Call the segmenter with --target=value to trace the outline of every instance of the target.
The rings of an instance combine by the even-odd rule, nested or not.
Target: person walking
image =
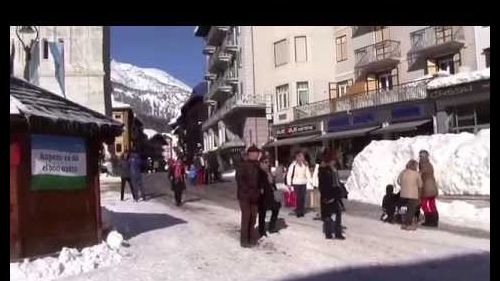
[[[423,183],[423,188],[421,202],[421,207],[424,212],[424,221],[423,226],[436,227],[438,226],[439,216],[438,209],[437,211],[435,200],[438,194],[437,184],[435,179],[433,165],[430,163],[428,151],[422,149],[419,153],[419,169]]]
[[[306,187],[309,180],[311,180],[311,174],[308,163],[306,162],[304,152],[300,151],[295,154],[295,161],[292,162],[288,169],[287,176],[287,182],[289,189],[293,188],[297,196],[297,206],[295,211],[296,217],[304,217],[305,213]]]
[[[406,213],[404,215],[402,224],[401,228],[405,230],[416,230],[418,224],[413,223],[416,210],[419,204],[419,195],[421,192],[423,185],[422,179],[419,172],[417,170],[418,166],[418,162],[412,159],[406,164],[406,169],[401,172],[398,178],[398,183],[401,187],[400,195],[401,199],[405,200],[406,209]]]
[[[136,203],[138,199],[137,196],[136,191],[132,183],[132,181],[130,175],[130,170],[129,155],[128,151],[125,151],[122,155],[119,164],[119,169],[121,180],[121,201],[124,201],[124,197],[125,187],[126,183],[128,182],[133,198],[133,199]]]
[[[270,161],[268,157],[264,156],[260,160],[261,176],[259,176],[260,181],[259,185],[262,191],[259,201],[258,212],[258,224],[259,232],[261,236],[267,236],[266,231],[265,225],[265,221],[267,210],[271,210],[271,217],[269,225],[269,232],[273,233],[277,232],[276,224],[281,204],[275,200],[274,193],[277,189],[275,185],[275,180],[271,172],[270,167]]]
[[[335,234],[335,239],[344,240],[345,238],[342,234],[342,211],[340,201],[343,196],[337,171],[335,168],[335,157],[329,150],[325,150],[321,164],[318,170],[318,183],[320,192],[321,208],[321,217],[324,223],[323,227],[326,239],[333,239],[332,231],[334,228]],[[335,221],[335,227],[334,227],[332,218],[331,218],[334,212],[336,216]]]
[[[182,206],[182,195],[186,187],[186,172],[183,160],[183,154],[179,154],[177,159],[174,163],[171,170],[170,175],[170,180],[172,189],[174,192],[174,197],[176,206]]]
[[[313,186],[313,190],[312,194],[313,198],[313,210],[314,208],[316,212],[316,216],[312,219],[316,220],[320,220],[321,218],[320,206],[321,206],[319,187],[319,181],[318,176],[319,168],[321,164],[322,160],[321,161],[322,157],[318,156],[320,157],[316,157],[316,162],[314,170],[312,176],[311,183]]]
[[[257,245],[257,239],[254,227],[255,226],[259,200],[261,195],[261,190],[259,184],[261,181],[260,177],[262,174],[259,166],[258,159],[260,151],[256,146],[250,146],[247,151],[247,159],[239,165],[235,176],[237,184],[237,198],[239,201],[241,212],[241,220],[240,243],[241,247],[251,247]]]
[[[134,150],[131,154],[129,160],[130,170],[130,174],[133,186],[136,191],[136,194],[139,195],[139,191],[141,197],[143,201],[146,201],[146,196],[143,184],[142,166],[142,162],[140,154],[136,151]]]

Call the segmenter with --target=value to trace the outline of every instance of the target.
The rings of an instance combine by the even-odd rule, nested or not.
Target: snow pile
[[[108,236],[107,241],[94,246],[85,248],[80,251],[76,249],[63,247],[58,257],[48,257],[37,259],[33,261],[26,259],[23,262],[10,264],[11,276],[11,280],[20,280],[47,281],[69,276],[74,276],[100,268],[115,265],[121,262],[122,258],[122,254],[119,250],[123,237],[114,230]]]
[[[231,179],[232,181],[235,177],[236,171],[234,170],[230,170],[228,171],[227,171],[223,173],[222,174],[222,178],[227,179]]]
[[[481,80],[490,80],[490,67],[482,70],[470,72],[466,72],[460,73],[446,77],[440,77],[435,79],[428,83],[427,89],[431,90],[434,89],[447,87]]]
[[[429,151],[431,163],[433,164],[437,183],[440,194],[453,195],[490,195],[490,129],[481,130],[477,135],[468,133],[454,134],[438,134],[430,136],[420,136],[412,138],[403,138],[393,141],[386,140],[380,141],[372,141],[354,160],[352,172],[346,183],[346,187],[349,191],[349,198],[367,203],[380,204],[385,193],[385,185],[394,184],[398,190],[397,179],[398,175],[404,168],[408,160],[413,159],[418,160],[418,152],[423,149]],[[483,215],[469,214],[469,219],[473,220]],[[490,211],[488,210],[476,210],[482,214]]]
[[[403,138],[393,141],[385,140],[372,142],[360,153],[355,158],[351,174],[346,184],[352,199],[379,204],[385,192],[385,185],[390,184],[397,185],[396,181],[399,174],[404,168],[409,159],[418,159],[418,152],[423,149],[429,151],[431,163],[433,164],[440,194],[455,195],[490,195],[490,130],[486,129],[475,135],[469,133],[453,134],[438,134],[430,136],[420,136],[412,138]]]
[[[490,231],[490,208],[478,208],[472,204],[462,201],[458,201],[456,200],[449,203],[437,200],[437,208],[441,216],[443,221],[448,223],[455,224],[464,225],[470,227],[484,229]]]
[[[114,99],[112,99],[112,108],[114,109],[118,109],[131,108],[131,105],[118,101],[117,101]]]

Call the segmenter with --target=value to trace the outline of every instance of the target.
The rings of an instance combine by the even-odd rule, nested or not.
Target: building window
[[[382,73],[377,75],[378,87],[378,89],[383,90],[389,90],[393,88],[393,84],[392,77],[390,72],[386,72],[388,73]]]
[[[288,63],[289,58],[289,54],[288,41],[285,39],[279,41],[274,43],[274,50],[275,66],[277,67]]]
[[[115,119],[120,120],[121,120],[121,115],[119,114],[115,114],[114,117]]]
[[[329,99],[332,99],[337,98],[337,91],[338,91],[337,87],[337,83],[331,82],[329,84],[328,82],[329,90]]]
[[[116,146],[116,151],[117,153],[121,153],[122,151],[122,144],[121,143],[117,143]]]
[[[307,60],[307,41],[306,36],[297,36],[299,37],[295,37],[295,61],[298,62],[306,62]]]
[[[347,37],[348,36],[344,35],[336,38],[336,54],[337,62],[339,62],[347,60]]]
[[[446,71],[450,73],[451,74],[455,74],[458,69],[460,65],[460,55],[458,54],[454,54],[456,55],[452,55],[439,58],[434,61],[436,61],[435,63],[438,71]]]
[[[309,100],[309,93],[308,86],[308,82],[297,82],[297,89],[298,105],[300,106],[308,104]]]
[[[439,44],[451,41],[452,39],[452,27],[450,26],[436,26],[435,29],[436,44]]]
[[[351,79],[349,80],[342,81],[337,83],[337,97],[341,97],[346,95],[347,93],[347,92],[352,85],[352,81]]]
[[[490,127],[490,106],[489,102],[482,102],[480,103],[458,106],[449,109],[447,109],[451,111],[450,126],[450,131],[456,133],[466,132],[475,133],[482,129]]]
[[[390,38],[389,26],[374,26],[375,41],[376,43],[381,42],[385,40],[389,40]]]
[[[488,49],[484,49],[485,61],[486,67],[490,67],[490,48],[486,48]]]
[[[43,39],[43,59],[48,59],[49,53],[49,47],[47,39]]]
[[[286,84],[276,87],[276,100],[277,110],[279,111],[288,108],[289,104],[289,88],[288,84]]]

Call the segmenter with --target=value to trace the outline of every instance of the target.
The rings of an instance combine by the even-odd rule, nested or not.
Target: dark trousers
[[[336,199],[331,203],[331,206],[326,206],[329,204],[322,205],[322,210],[327,210],[322,212],[322,218],[324,222],[323,226],[326,238],[332,238],[333,229],[335,232],[335,236],[338,237],[342,236],[342,214],[341,199]],[[335,215],[335,225],[331,217],[332,213],[328,211],[330,210],[334,211]]]
[[[178,182],[180,183],[175,183],[173,187],[174,195],[174,200],[175,198],[176,205],[180,206],[182,203],[182,195],[185,188],[185,183],[183,182]]]
[[[241,211],[241,223],[240,240],[240,244],[243,246],[253,245],[256,244],[257,238],[256,240],[255,225],[256,219],[258,206],[257,204],[253,204],[247,201],[241,200],[240,199],[239,203]]]
[[[406,199],[406,204],[407,210],[404,216],[403,220],[403,224],[406,225],[410,225],[413,223],[413,219],[415,216],[417,208],[419,204],[419,200],[417,199]]]
[[[293,185],[295,193],[296,193],[297,197],[297,204],[295,212],[297,216],[302,216],[305,214],[305,210],[306,190],[306,185]]]
[[[131,179],[129,177],[125,178],[122,177],[121,180],[121,201],[125,200],[124,199],[125,186],[128,181],[128,183],[134,200],[137,200],[137,195],[134,187],[133,187]]]
[[[273,202],[271,206],[267,206],[263,203],[259,204],[258,213],[259,217],[258,218],[258,224],[259,232],[262,236],[266,231],[265,226],[265,222],[266,214],[268,210],[271,210],[271,217],[269,225],[269,229],[271,230],[275,230],[276,228],[276,224],[280,208],[281,208],[281,204],[278,202]]]

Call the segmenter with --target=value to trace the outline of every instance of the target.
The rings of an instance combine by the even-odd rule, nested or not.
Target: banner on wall
[[[31,185],[31,190],[67,190],[84,189],[87,185],[86,180],[87,176],[86,147],[84,139],[75,137],[63,137],[44,135],[32,135],[31,140],[31,166],[32,170]]]

